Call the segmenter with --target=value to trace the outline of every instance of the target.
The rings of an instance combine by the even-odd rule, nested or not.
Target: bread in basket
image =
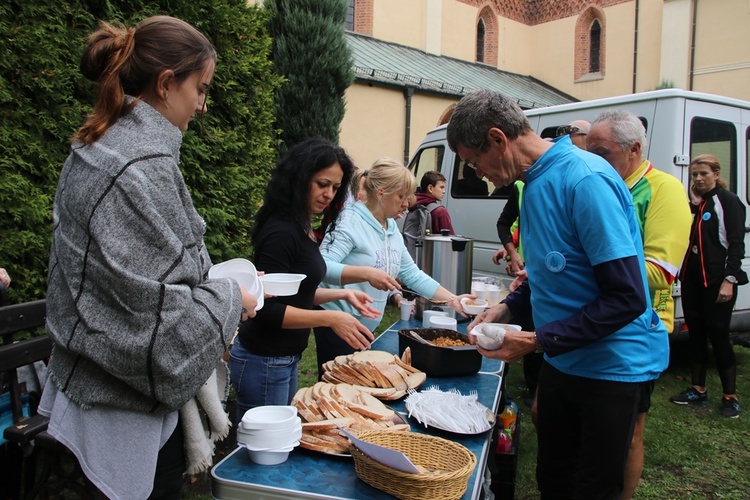
[[[477,465],[476,456],[462,445],[442,438],[410,432],[395,432],[373,430],[356,433],[361,440],[403,452],[424,474],[412,474],[399,471],[373,460],[351,445],[350,450],[355,462],[355,469],[359,478],[368,484],[400,499],[421,500],[447,500],[460,498],[467,489],[468,480]]]

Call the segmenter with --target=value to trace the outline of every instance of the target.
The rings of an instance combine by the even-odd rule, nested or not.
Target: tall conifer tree
[[[338,143],[340,125],[345,112],[344,93],[353,80],[351,51],[344,36],[344,23],[347,7],[347,0],[267,0],[264,5],[274,14],[269,29],[273,41],[272,56],[276,72],[287,80],[275,93],[277,126],[281,129],[282,150],[306,138],[322,137]]]

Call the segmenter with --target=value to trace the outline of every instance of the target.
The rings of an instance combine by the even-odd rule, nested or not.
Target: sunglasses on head
[[[566,126],[561,126],[557,128],[556,136],[558,137],[566,135],[574,135],[576,134],[587,135],[587,132],[583,130],[578,127],[570,125],[564,125]]]

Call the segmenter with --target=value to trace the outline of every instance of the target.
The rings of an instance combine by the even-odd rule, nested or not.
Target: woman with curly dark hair
[[[339,209],[343,204],[354,166],[343,149],[323,139],[308,139],[292,147],[277,165],[267,188],[263,205],[258,212],[252,238],[254,249],[254,262],[258,270],[268,273],[294,273],[306,275],[296,296],[269,297],[256,316],[242,325],[230,353],[231,380],[237,394],[237,422],[249,408],[264,405],[288,405],[297,390],[297,365],[307,344],[311,327],[328,326],[353,349],[367,349],[374,338],[372,333],[352,315],[339,311],[328,311],[314,308],[319,304],[334,300],[347,300],[365,317],[377,317],[380,313],[368,305],[372,300],[365,292],[350,290],[326,290],[318,287],[326,272],[326,265],[320,253],[312,226],[313,215],[322,213],[329,206],[333,207],[329,231],[335,228]]]

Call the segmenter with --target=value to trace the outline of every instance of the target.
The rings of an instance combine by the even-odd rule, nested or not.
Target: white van
[[[579,119],[591,121],[602,111],[613,108],[625,109],[637,115],[646,127],[649,148],[643,153],[657,168],[673,175],[683,183],[687,192],[689,181],[688,165],[691,157],[706,153],[715,155],[722,164],[722,176],[747,207],[750,196],[750,155],[750,102],[683,90],[668,89],[529,110],[525,112],[534,130],[543,137],[554,137],[558,127]],[[479,180],[447,146],[445,124],[429,132],[408,165],[419,181],[428,170],[439,170],[447,177],[448,189],[443,201],[450,214],[457,233],[474,240],[473,271],[475,275],[503,276],[506,268],[493,265],[491,258],[500,245],[496,229],[496,221],[507,200],[508,187],[497,189],[485,180]],[[750,331],[750,285],[740,287],[732,323],[732,331]],[[750,238],[746,235],[743,269],[750,274]],[[675,333],[684,330],[681,305],[677,299]],[[679,296],[679,284],[675,288],[675,296]]]

